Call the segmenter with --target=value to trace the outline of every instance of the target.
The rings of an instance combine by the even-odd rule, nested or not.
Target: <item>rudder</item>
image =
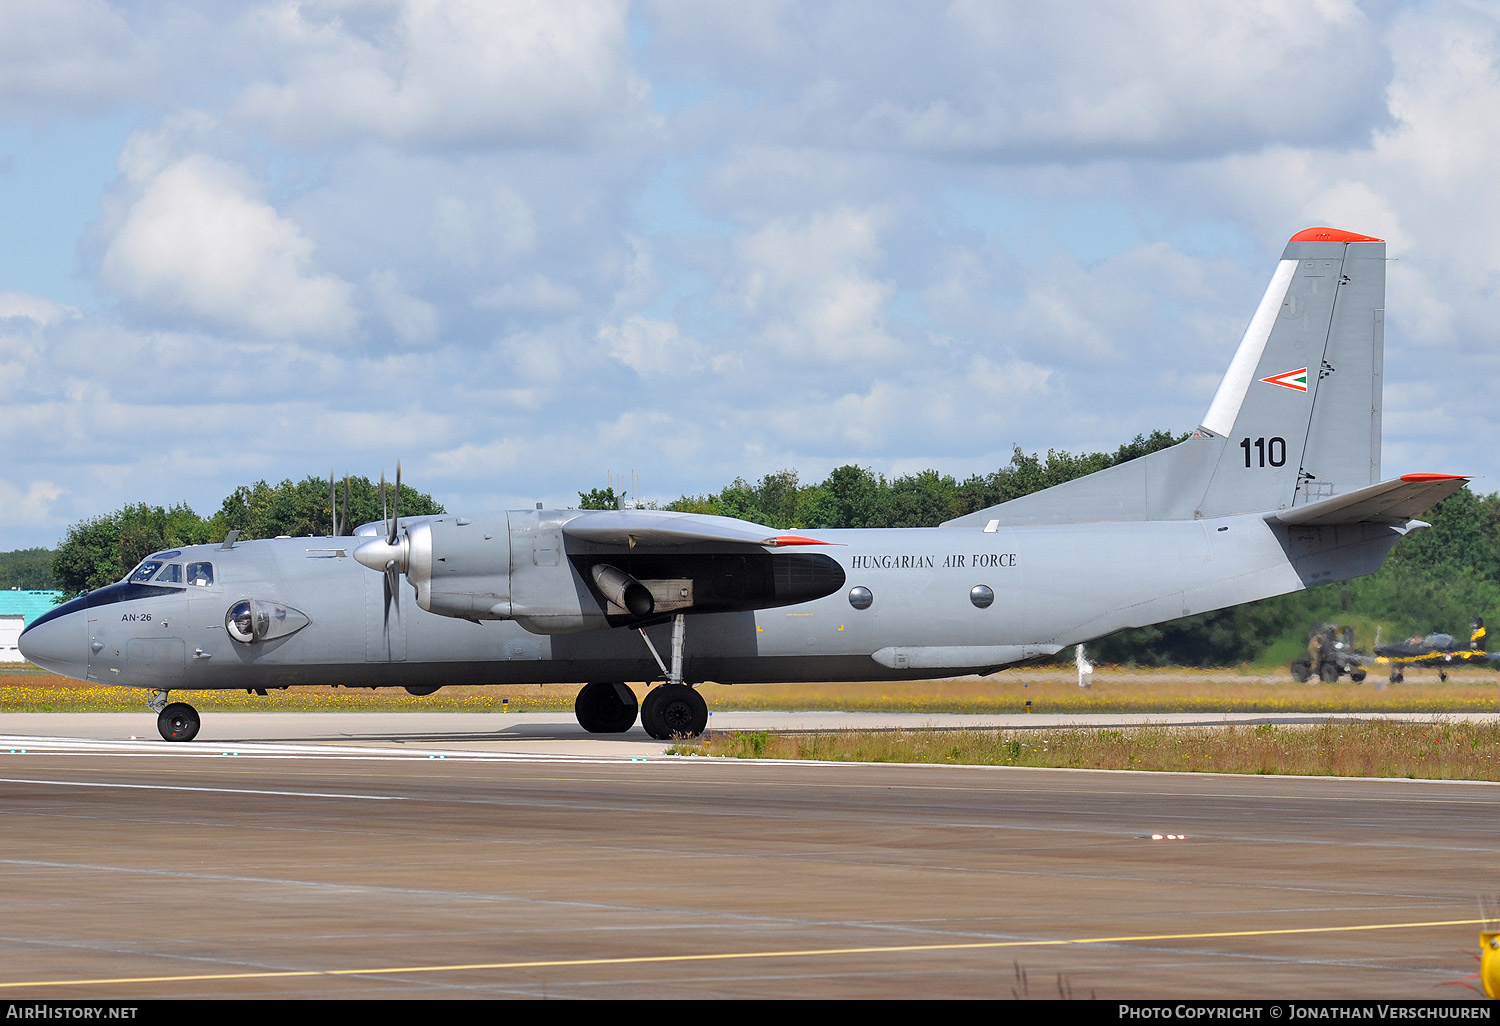
[[[1199,431],[1225,441],[1196,513],[1202,516],[1280,509],[1328,498],[1379,482],[1385,259],[1383,241],[1334,229],[1316,228],[1293,235]]]

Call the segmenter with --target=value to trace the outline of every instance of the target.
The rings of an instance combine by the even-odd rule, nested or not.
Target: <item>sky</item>
[[[212,3],[9,0],[0,5],[0,550],[57,544],[70,525],[130,503],[187,504],[206,516],[240,483],[395,471],[453,511],[563,506],[625,474],[661,503],[789,468],[810,482],[849,462],[892,476],[933,468],[960,478],[1001,468],[1014,450],[1110,451],[1142,432],[1196,428],[1290,235],[1325,224],[1388,240],[1383,471],[1475,474],[1480,493],[1500,490],[1500,187],[1500,6],[1476,3],[1319,0],[1107,2],[1051,5],[999,0],[706,3],[701,0],[320,0]]]

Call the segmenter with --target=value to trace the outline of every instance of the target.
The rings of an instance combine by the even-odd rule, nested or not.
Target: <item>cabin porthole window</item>
[[[853,608],[860,610],[869,608],[873,602],[873,594],[867,587],[857,586],[849,590],[848,599]]]
[[[995,597],[992,589],[985,585],[976,585],[971,590],[969,596],[974,606],[981,609],[989,607],[993,602]]]

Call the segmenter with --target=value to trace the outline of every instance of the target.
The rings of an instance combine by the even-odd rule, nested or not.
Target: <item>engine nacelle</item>
[[[604,605],[566,558],[561,526],[576,513],[519,511],[463,517],[435,517],[408,527],[407,577],[416,590],[418,605],[429,612],[468,619],[514,619],[531,632],[542,634],[572,633],[609,627]]]

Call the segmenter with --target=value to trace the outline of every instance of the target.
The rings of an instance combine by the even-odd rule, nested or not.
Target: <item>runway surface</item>
[[[638,730],[621,742],[589,740],[559,713],[461,723],[448,716],[221,714],[206,719],[202,741],[174,746],[144,735],[150,716],[0,715],[0,999],[215,997],[720,997],[1477,998],[1454,982],[1475,971],[1481,901],[1495,904],[1494,855],[1500,848],[1500,789],[1496,785],[955,767],[825,765],[668,758]]]

